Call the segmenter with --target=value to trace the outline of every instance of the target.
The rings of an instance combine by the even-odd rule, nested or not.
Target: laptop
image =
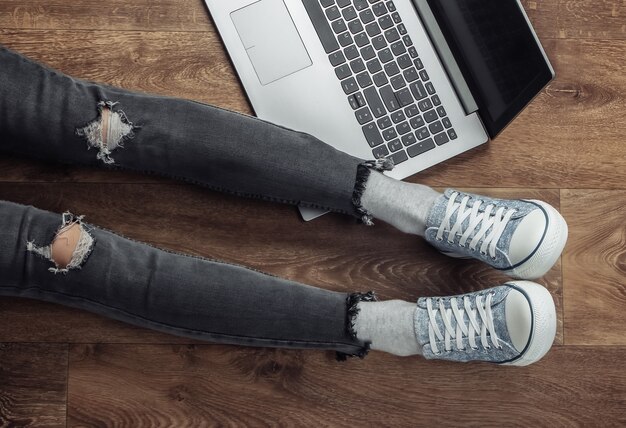
[[[493,139],[542,89],[555,75],[553,69],[519,0],[205,0],[257,116],[268,121],[311,134],[340,150],[363,159],[386,157],[394,160],[395,168],[385,174],[402,179]],[[300,208],[303,219],[310,220],[325,213],[316,209]]]

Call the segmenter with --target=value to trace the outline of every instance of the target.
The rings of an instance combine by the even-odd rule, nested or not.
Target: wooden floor
[[[477,189],[486,194],[541,198],[560,208],[569,224],[570,238],[562,259],[542,281],[558,302],[559,324],[556,345],[542,362],[523,369],[430,362],[372,352],[366,359],[337,363],[330,352],[281,351],[204,344],[132,327],[81,311],[28,300],[0,298],[0,426],[73,426],[334,425],[445,426],[626,426],[626,2],[619,0],[525,0],[525,5],[559,76],[496,141],[410,178],[412,182]],[[340,216],[329,215],[311,223],[302,223],[295,208],[225,196],[179,183],[132,174],[51,165],[2,156],[0,160],[0,198],[59,212],[69,209],[85,215],[90,222],[163,247],[252,266],[271,273],[332,290],[377,290],[380,297],[413,300],[422,295],[449,294],[497,285],[504,277],[478,263],[453,261],[435,253],[422,242],[381,224],[368,229]],[[0,43],[69,74],[127,88],[193,99],[248,113],[252,112],[201,0],[1,0],[0,5]]]

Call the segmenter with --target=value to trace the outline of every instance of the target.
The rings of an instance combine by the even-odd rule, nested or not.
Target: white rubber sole
[[[544,287],[538,284],[528,281],[510,281],[507,283],[513,285],[524,292],[530,303],[533,320],[533,325],[529,342],[522,354],[519,358],[514,361],[506,363],[502,363],[502,365],[525,366],[536,362],[546,355],[552,346],[556,334],[557,320],[555,304],[550,292]]]
[[[513,269],[502,271],[506,274],[512,277],[522,279],[535,279],[544,276],[554,265],[559,258],[565,246],[568,235],[568,227],[566,221],[558,211],[550,205],[542,201],[533,200],[528,201],[540,205],[545,211],[548,218],[548,227],[544,238],[539,247],[532,256],[526,261]]]

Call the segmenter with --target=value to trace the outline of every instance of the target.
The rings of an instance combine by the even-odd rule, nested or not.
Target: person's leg
[[[161,250],[90,225],[70,213],[60,215],[0,200],[0,295],[33,298],[84,309],[133,324],[183,336],[220,343],[253,346],[335,350],[340,358],[348,355],[365,356],[369,348],[403,356],[421,354],[428,358],[442,358],[459,361],[476,360],[523,365],[537,361],[548,351],[554,337],[556,321],[553,301],[548,292],[538,284],[511,284],[456,298],[420,299],[416,304],[397,300],[378,302],[373,292],[347,294],[320,289],[282,279],[238,266]]]
[[[498,200],[450,191],[442,195],[427,187],[394,180],[376,171],[392,169],[393,163],[386,159],[364,161],[337,150],[310,135],[291,130],[250,117],[190,101],[143,94],[74,79],[42,66],[0,46],[0,150],[45,159],[78,164],[108,166],[155,173],[194,182],[215,189],[245,196],[326,209],[355,216],[368,225],[377,217],[406,232],[425,236],[428,241],[443,252],[477,258],[515,277],[536,278],[547,272],[559,257],[567,236],[567,226],[558,212],[546,203]]]

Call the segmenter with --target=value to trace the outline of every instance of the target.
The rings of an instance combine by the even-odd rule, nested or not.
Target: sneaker
[[[556,333],[556,312],[554,302],[548,290],[539,284],[527,281],[513,281],[497,287],[478,292],[449,297],[419,298],[414,320],[417,339],[425,358],[447,360],[460,362],[481,361],[507,365],[523,366],[531,364],[541,359],[551,347]]]
[[[549,271],[559,258],[567,240],[568,230],[566,222],[557,210],[547,203],[536,200],[512,200],[498,199],[461,192],[449,188],[435,202],[428,216],[425,240],[443,253],[453,257],[468,258],[476,258],[515,278],[526,279],[539,278]]]

